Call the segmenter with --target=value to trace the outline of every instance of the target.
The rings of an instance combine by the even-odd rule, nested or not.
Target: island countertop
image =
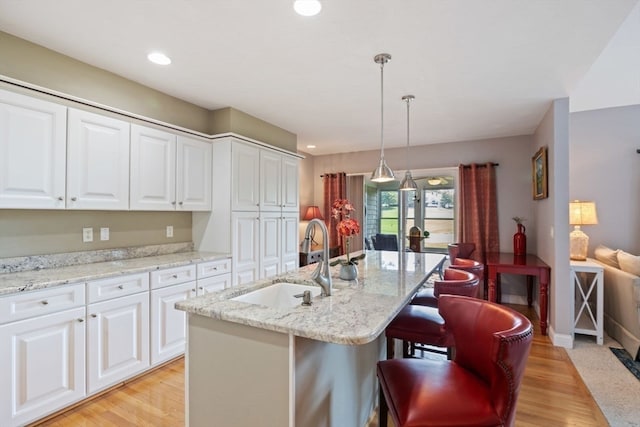
[[[230,300],[237,296],[281,282],[296,283],[318,286],[310,277],[315,268],[314,264],[268,279],[260,280],[245,286],[231,288],[176,303],[176,308],[193,314],[331,343],[354,345],[365,344],[374,340],[382,333],[387,325],[446,258],[443,254],[385,251],[366,251],[366,257],[358,264],[358,279],[353,281],[344,281],[338,278],[340,266],[331,267],[333,286],[332,296],[326,297],[316,296],[311,306],[298,305],[288,309],[276,308]]]

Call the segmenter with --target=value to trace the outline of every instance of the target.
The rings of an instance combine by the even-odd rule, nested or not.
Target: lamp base
[[[577,224],[574,229],[570,234],[570,260],[585,261],[587,258],[587,254],[589,238],[580,228]]]

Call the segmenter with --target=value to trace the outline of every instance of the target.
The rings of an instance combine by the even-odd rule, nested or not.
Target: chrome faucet
[[[328,231],[324,222],[316,218],[311,220],[307,226],[301,252],[308,253],[310,249],[310,240],[313,228],[317,224],[321,229],[323,241],[323,259],[319,262],[317,267],[311,277],[315,282],[319,284],[322,289],[321,296],[330,296],[332,288],[332,281],[329,268],[329,244]]]

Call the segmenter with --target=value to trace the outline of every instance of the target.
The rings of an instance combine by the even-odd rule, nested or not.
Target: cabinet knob
[[[97,316],[97,314],[91,314],[92,319],[93,318],[96,318]]]
[[[205,289],[201,286],[199,287],[197,288],[201,290]]]
[[[76,320],[80,323],[84,322],[84,319],[80,318],[79,318]]]
[[[172,205],[176,205],[176,201],[172,201],[171,203]]]
[[[214,269],[212,270],[217,271],[218,267],[217,266],[212,268]]]
[[[47,300],[44,300],[40,303],[43,305],[47,305],[49,304]]]
[[[172,276],[175,280],[176,278],[177,280],[178,276],[177,274],[173,274]]]
[[[65,199],[61,196],[59,196],[58,199],[59,201],[63,201]]]
[[[196,292],[196,289],[194,288],[190,290],[192,291],[190,292]]]
[[[71,201],[75,201],[73,202],[77,201],[77,197],[73,197],[72,196]]]
[[[123,288],[124,290],[124,286],[122,285],[118,285],[118,289],[122,290]]]
[[[183,203],[182,200],[181,202],[180,200],[179,205],[181,205],[182,207]]]

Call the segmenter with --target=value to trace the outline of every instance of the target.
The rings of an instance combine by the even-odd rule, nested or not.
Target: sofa
[[[640,257],[630,254],[619,249],[615,250],[600,244],[594,251],[595,260],[604,267],[604,327],[607,334],[619,342],[636,360],[640,360]]]

